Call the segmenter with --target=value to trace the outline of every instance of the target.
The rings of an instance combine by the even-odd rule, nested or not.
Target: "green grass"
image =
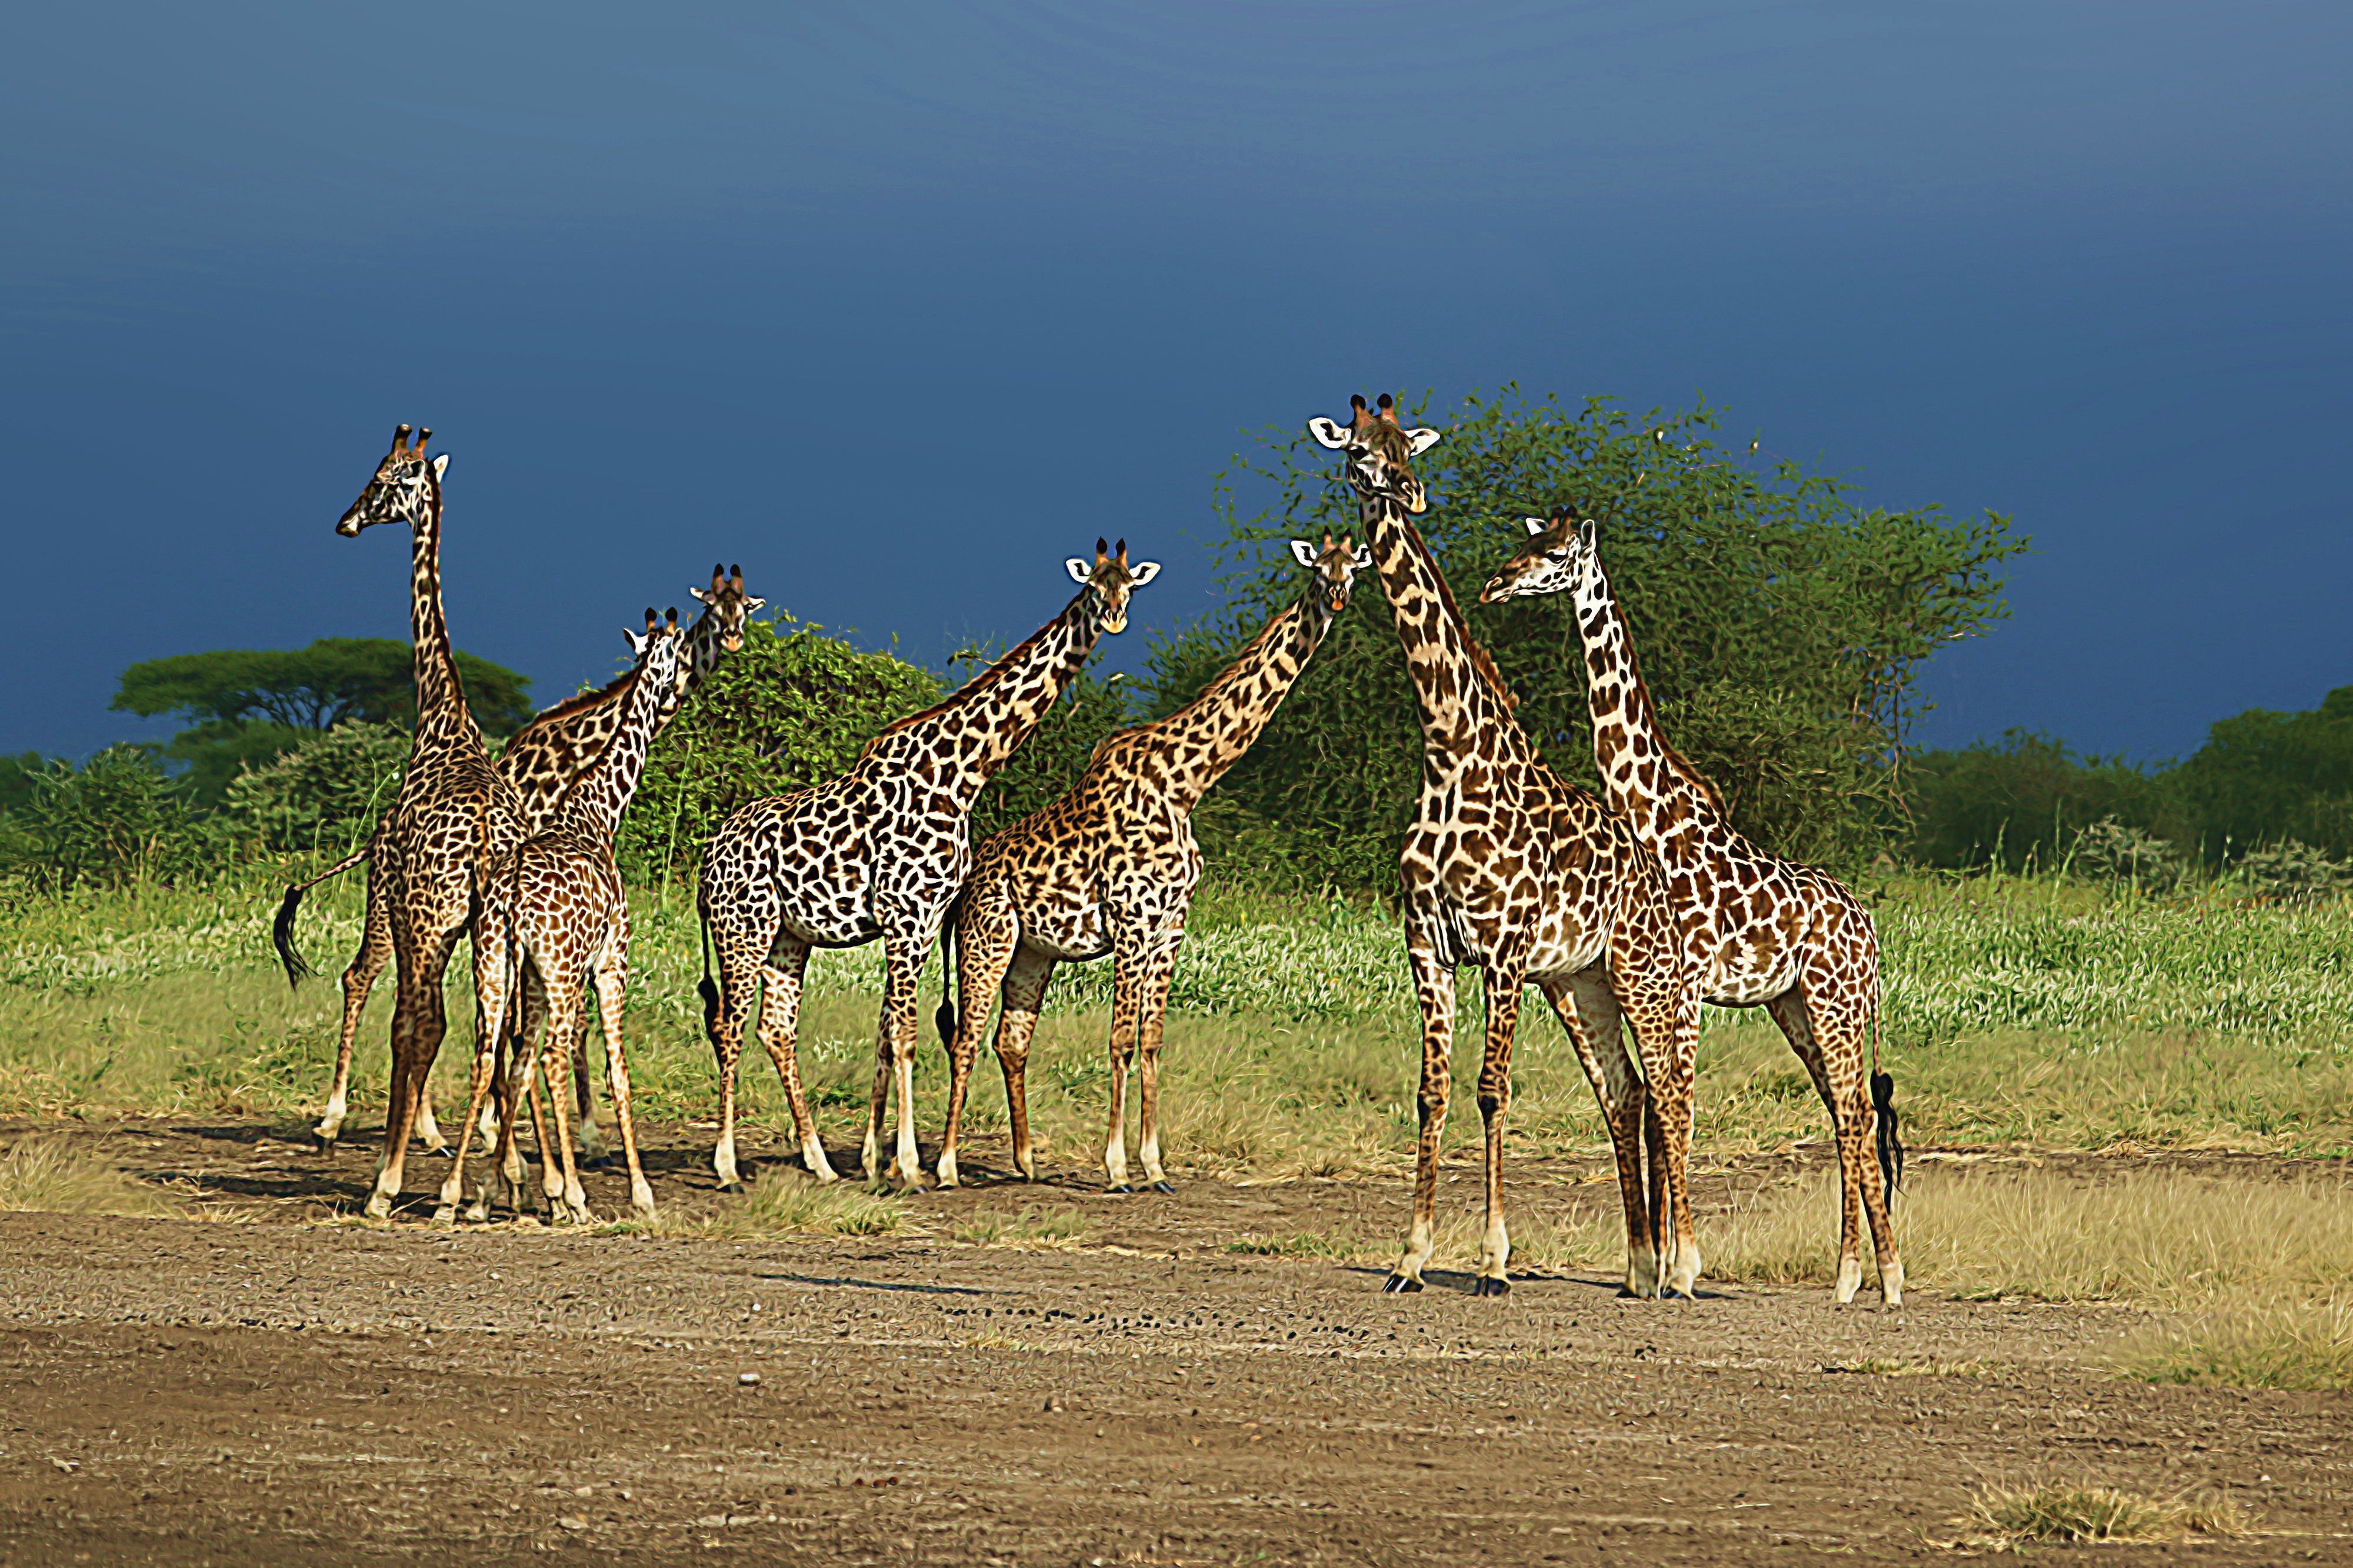
[[[2073,1149],[2221,1149],[2319,1156],[2353,1152],[2353,905],[2290,908],[2104,898],[2043,883],[1988,879],[1967,882],[1896,881],[1873,890],[1887,952],[1886,1057],[1914,1143]],[[313,893],[299,927],[301,947],[327,977],[290,993],[275,971],[267,929],[284,875],[257,868],[205,888],[16,900],[0,909],[0,1114],[216,1112],[298,1117],[313,1110],[331,1070],[341,995],[332,979],[357,936],[358,878]],[[1172,1166],[1189,1174],[1340,1174],[1396,1166],[1410,1155],[1419,1030],[1393,920],[1343,900],[1266,900],[1208,890],[1199,900],[1176,984],[1166,1058],[1166,1143]],[[639,893],[629,1030],[639,1104],[657,1119],[708,1121],[717,1100],[693,986],[702,970],[690,897]],[[1702,1051],[1699,1137],[1704,1158],[1823,1140],[1826,1120],[1795,1058],[1762,1013],[1708,1012]],[[1092,1163],[1103,1139],[1109,963],[1063,966],[1033,1052],[1029,1093],[1040,1156],[1052,1163]],[[815,955],[802,1027],[802,1062],[830,1143],[855,1143],[871,1080],[880,946]],[[1589,1093],[1555,1021],[1536,1005],[1524,1010],[1511,1134],[1515,1153],[1590,1155],[1602,1147]],[[445,1104],[459,1093],[470,1030],[470,974],[462,952],[450,971],[450,1032],[436,1077]],[[369,1010],[353,1079],[360,1125],[381,1105],[389,977]],[[968,1122],[977,1160],[999,1157],[1005,1119],[992,1057],[984,1050]],[[744,1060],[744,1119],[757,1128],[789,1126],[773,1071],[755,1047]],[[945,1073],[927,1021],[918,1065],[919,1120],[930,1138],[944,1115]],[[1467,1091],[1480,1048],[1478,985],[1466,974],[1455,1069]],[[1475,1144],[1478,1116],[1465,1091],[1448,1129],[1455,1147]],[[923,990],[926,1020],[940,980],[935,962]]]

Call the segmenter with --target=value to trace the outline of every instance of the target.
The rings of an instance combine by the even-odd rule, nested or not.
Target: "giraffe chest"
[[[1026,946],[1065,962],[1083,962],[1110,954],[1124,936],[1148,939],[1181,926],[1200,874],[1200,858],[1188,823],[1177,820],[1099,822],[1094,834],[1064,836],[1024,846],[1003,867]]]
[[[1443,961],[1520,970],[1535,979],[1577,973],[1602,961],[1614,918],[1613,877],[1625,847],[1596,802],[1539,792],[1532,800],[1478,796],[1469,810],[1453,802],[1442,816],[1426,812],[1409,831],[1399,863],[1409,907],[1419,912]]]

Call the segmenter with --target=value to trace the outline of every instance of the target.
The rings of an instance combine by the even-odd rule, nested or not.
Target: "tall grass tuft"
[[[132,1179],[90,1153],[72,1150],[59,1140],[34,1138],[20,1142],[0,1156],[0,1212],[37,1212],[151,1218],[186,1217],[186,1211],[162,1194]]]
[[[2202,1501],[2183,1498],[2159,1499],[2096,1484],[2042,1481],[2022,1484],[1985,1486],[1976,1496],[1969,1522],[1978,1527],[1984,1542],[2008,1548],[2023,1543],[2152,1542],[2191,1537],[2247,1534],[2253,1523],[2243,1510],[2227,1496]]]

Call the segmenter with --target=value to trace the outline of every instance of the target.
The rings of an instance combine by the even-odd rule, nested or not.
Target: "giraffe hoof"
[[[1509,1279],[1482,1276],[1474,1282],[1473,1296],[1482,1298],[1504,1296],[1510,1292],[1511,1286]]]
[[[1151,1190],[1156,1193],[1173,1194],[1176,1190],[1173,1184],[1165,1179],[1161,1179],[1151,1184]]]
[[[1392,1274],[1386,1279],[1382,1288],[1383,1293],[1411,1293],[1422,1291],[1425,1288],[1423,1281],[1419,1279],[1399,1274]]]
[[[1134,1193],[1135,1189],[1124,1181],[1112,1184],[1108,1186],[1107,1191],[1113,1194],[1128,1194]]]

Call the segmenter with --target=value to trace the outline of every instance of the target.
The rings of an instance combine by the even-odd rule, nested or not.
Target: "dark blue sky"
[[[451,459],[445,573],[459,644],[534,676],[543,702],[612,668],[623,623],[732,560],[773,603],[933,663],[970,635],[1023,636],[1068,595],[1060,561],[1107,532],[1166,563],[1119,652],[1208,607],[1209,479],[1249,427],[1339,411],[1351,389],[1525,385],[1651,405],[1704,392],[1774,450],[1857,472],[1874,503],[2008,510],[2037,542],[2011,576],[2012,622],[1936,661],[1927,742],[2040,726],[2089,747],[2160,757],[2193,749],[2210,721],[2249,706],[2305,707],[2353,675],[2348,621],[2353,6],[2080,5],[1398,5],[1358,4],[918,6],[47,6],[16,15],[0,64],[0,507],[30,668],[0,687],[0,749],[69,752],[169,729],[105,710],[121,668],[167,652],[406,632],[404,542],[331,531],[399,420],[430,423]]]

